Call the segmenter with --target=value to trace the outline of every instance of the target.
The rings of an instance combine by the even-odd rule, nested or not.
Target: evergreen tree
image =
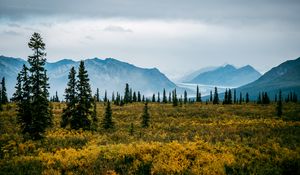
[[[73,117],[73,121],[72,119],[71,124],[72,129],[80,129],[78,128],[86,129],[90,129],[91,123],[91,111],[93,99],[91,94],[91,90],[87,71],[85,69],[84,62],[80,60],[80,63],[77,78],[78,78],[77,82],[77,86],[76,89],[78,93],[78,103],[76,106],[76,113]]]
[[[184,94],[184,104],[186,104],[188,100],[187,95],[187,91],[185,89]]]
[[[169,97],[168,102],[171,103],[172,102],[171,93],[170,91],[169,93]]]
[[[115,96],[113,91],[112,93],[112,99],[111,99],[113,103],[115,100]]]
[[[76,103],[78,102],[76,88],[76,72],[74,67],[73,66],[70,70],[68,77],[68,80],[67,87],[65,90],[65,98],[67,107],[64,109],[63,110],[62,118],[61,123],[61,127],[65,127],[70,124],[71,124],[71,121],[76,114]]]
[[[17,113],[18,122],[21,126],[21,129],[23,134],[28,133],[30,133],[31,128],[33,124],[31,110],[31,90],[28,72],[29,70],[24,64],[22,69],[20,73],[20,79],[21,89],[20,98],[17,102],[18,110],[17,108],[18,115]],[[18,82],[17,85],[19,82],[18,80]]]
[[[105,92],[103,100],[105,102],[109,101],[108,100],[107,93],[106,89]]]
[[[99,102],[100,102],[100,98],[99,89],[98,87],[96,90],[96,101]]]
[[[137,100],[139,102],[141,102],[141,96],[140,91],[138,91]]]
[[[56,102],[60,102],[58,95],[58,92],[56,90],[55,101]]]
[[[165,89],[163,89],[163,103],[167,103],[167,98]]]
[[[212,90],[211,92],[210,90],[210,102],[214,101],[213,100]]]
[[[130,94],[129,85],[127,82],[126,84],[124,96],[124,102],[125,104],[130,102]]]
[[[104,117],[102,124],[103,128],[105,129],[109,129],[114,127],[114,124],[112,120],[112,109],[111,109],[109,100],[108,99],[106,108],[105,112]]]
[[[232,96],[231,89],[229,89],[228,92],[228,101],[227,99],[228,104],[232,104]]]
[[[219,99],[218,94],[217,87],[215,87],[214,95],[213,104],[219,104]]]
[[[282,93],[280,89],[279,94],[277,105],[277,109],[276,107],[277,111],[277,116],[280,117],[281,117],[283,112],[282,111]]]
[[[249,95],[250,94],[246,93],[246,103],[249,103],[250,99],[249,101]]]
[[[137,99],[136,92],[133,92],[133,97],[132,101],[135,102],[137,102]]]
[[[145,102],[145,98],[143,94],[142,98],[142,102]]]
[[[142,116],[142,123],[141,124],[143,128],[149,127],[150,117],[150,115],[148,111],[148,104],[146,101],[144,108],[144,110]]]
[[[5,77],[3,77],[1,83],[1,99],[0,103],[4,104],[8,103],[8,99],[6,89]]]
[[[97,124],[96,126],[98,120],[97,115],[97,100],[95,96],[93,99],[93,105],[92,118],[93,122],[92,123],[92,128],[95,130],[97,128]]]
[[[160,93],[158,92],[157,102],[160,103],[161,99],[160,101]]]
[[[30,77],[27,73],[28,70],[26,66],[24,66],[21,72],[22,82],[22,98],[18,104],[18,121],[21,125],[22,133],[28,133],[31,138],[36,140],[42,138],[46,128],[52,124],[51,114],[51,110],[48,99],[49,95],[48,88],[49,88],[48,79],[44,68],[46,60],[45,46],[39,33],[34,33],[30,39],[28,45],[30,49],[34,52],[32,56],[28,56],[28,60],[30,67]],[[3,81],[2,84],[3,87]]]
[[[176,87],[172,93],[172,100],[174,108],[176,106],[178,106],[178,100],[177,96]]]
[[[200,102],[199,92],[199,88],[197,84],[196,95],[196,102]]]
[[[153,94],[152,98],[152,102],[155,102],[155,94]]]
[[[15,88],[16,90],[14,94],[13,95],[12,101],[16,102],[20,102],[22,99],[22,77],[21,73],[18,73],[17,78],[17,82]],[[1,105],[1,101],[0,99],[0,103]],[[0,90],[1,92],[1,88]],[[1,100],[1,96],[0,98]]]
[[[258,104],[262,104],[262,102],[261,93],[259,92],[257,103]]]
[[[224,94],[224,97],[223,104],[228,104],[228,95],[227,88]]]

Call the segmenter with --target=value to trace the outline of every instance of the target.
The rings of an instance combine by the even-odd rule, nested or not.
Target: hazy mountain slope
[[[256,99],[260,91],[264,91],[268,92],[269,96],[273,99],[275,94],[278,93],[279,89],[281,89],[282,90],[284,95],[291,91],[295,91],[296,93],[300,95],[300,57],[294,60],[290,60],[283,63],[267,72],[257,80],[251,83],[241,87],[236,90],[244,93],[248,92],[252,98],[252,99]]]
[[[133,90],[137,90],[142,91],[145,95],[149,95],[156,92],[161,91],[164,87],[169,91],[177,86],[172,82],[163,74],[159,70],[155,68],[151,69],[146,69],[137,67],[133,65],[110,58],[103,60],[96,58],[85,60],[85,65],[88,72],[93,92],[95,92],[95,88],[99,88],[102,96],[107,89],[109,95],[114,91],[118,91],[123,94],[125,83],[129,83]],[[79,62],[76,62],[69,59],[65,59],[54,63],[46,63],[45,68],[47,69],[47,73],[49,77],[50,89],[50,94],[54,94],[56,90],[60,94],[58,95],[62,96],[66,87],[68,74],[73,65],[78,71]],[[7,86],[9,97],[13,93],[17,75],[25,61],[21,59],[2,56],[0,58],[0,77],[5,76],[7,81]]]
[[[184,83],[189,82],[200,74],[206,72],[211,71],[216,69],[218,67],[204,67],[206,68],[202,68],[198,70],[188,74],[178,79],[177,82],[182,82]]]
[[[243,67],[238,69],[231,65],[225,65],[227,66],[220,67],[214,70],[206,72],[204,72],[200,74],[190,81],[189,82],[189,83],[202,84],[210,85],[223,86],[228,86],[237,87],[254,81],[258,79],[261,75],[261,74],[252,67],[249,65]]]

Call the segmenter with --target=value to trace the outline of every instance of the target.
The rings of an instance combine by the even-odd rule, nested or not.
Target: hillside
[[[208,85],[223,86],[236,87],[241,86],[256,80],[257,79],[262,75],[251,66],[249,65],[239,68],[235,68],[234,66],[230,65],[226,65],[210,71],[209,71],[201,73],[190,81],[187,83],[201,84]]]
[[[273,99],[275,94],[278,93],[279,89],[281,89],[284,95],[292,91],[294,91],[298,94],[300,94],[300,56],[298,59],[292,60],[287,61],[273,68],[269,71],[267,72],[257,80],[251,83],[241,87],[237,89],[238,92],[242,92],[244,93],[248,92],[250,95],[250,97],[252,93],[252,98],[256,99],[258,94],[260,91],[264,91],[268,92],[270,97]]]

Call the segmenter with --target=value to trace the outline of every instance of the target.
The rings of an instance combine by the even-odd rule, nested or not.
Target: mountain
[[[177,87],[176,85],[168,79],[165,75],[155,68],[150,69],[140,68],[128,63],[122,62],[112,58],[108,58],[103,60],[98,58],[84,60],[86,68],[88,72],[92,89],[94,93],[97,87],[99,88],[101,95],[104,95],[104,91],[107,90],[109,96],[113,91],[117,91],[123,94],[124,92],[125,84],[128,83],[133,90],[143,92],[143,94],[148,95],[154,93],[161,92],[165,87],[168,92]],[[57,90],[59,96],[62,97],[67,84],[67,79],[70,69],[74,66],[78,71],[79,61],[74,61],[70,59],[64,59],[57,62],[51,63],[47,62],[45,66],[49,78],[50,88],[49,92],[52,96]],[[0,77],[6,77],[7,90],[10,97],[15,90],[14,87],[16,82],[16,78],[23,64],[28,64],[23,59],[0,56]]]
[[[218,67],[206,67],[201,69],[200,69],[196,71],[190,73],[178,79],[177,82],[181,82],[186,83],[184,82],[189,82],[200,74],[206,72],[211,71],[216,69]]]
[[[275,94],[279,93],[279,89],[281,89],[284,96],[288,94],[286,93],[292,92],[296,92],[299,96],[300,92],[300,57],[294,60],[290,60],[283,63],[267,72],[257,80],[251,83],[238,88],[237,89],[238,92],[243,92],[244,95],[247,91],[248,92],[251,98],[251,99],[256,100],[258,96],[258,93],[262,91],[267,92],[268,92],[269,98],[274,99]]]
[[[234,66],[230,65],[226,65],[213,70],[201,73],[190,81],[188,81],[188,83],[199,84],[210,85],[221,86],[232,87],[236,87],[241,86],[254,81],[258,79],[261,75],[258,71],[256,71],[253,67],[249,65],[239,68],[235,68]]]

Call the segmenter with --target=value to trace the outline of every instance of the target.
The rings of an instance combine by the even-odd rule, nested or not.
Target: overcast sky
[[[29,39],[33,32],[40,32],[45,42],[48,61],[53,62],[63,58],[70,58],[77,60],[96,57],[101,58],[111,57],[143,67],[157,67],[171,78],[176,78],[188,72],[209,66],[216,66],[228,63],[238,67],[250,64],[261,72],[267,71],[271,68],[289,59],[294,59],[300,56],[300,0],[209,0],[205,1],[197,0],[93,0],[86,1],[80,0],[53,0],[49,1],[35,0],[0,0],[0,55],[25,58],[32,53],[27,45]]]

